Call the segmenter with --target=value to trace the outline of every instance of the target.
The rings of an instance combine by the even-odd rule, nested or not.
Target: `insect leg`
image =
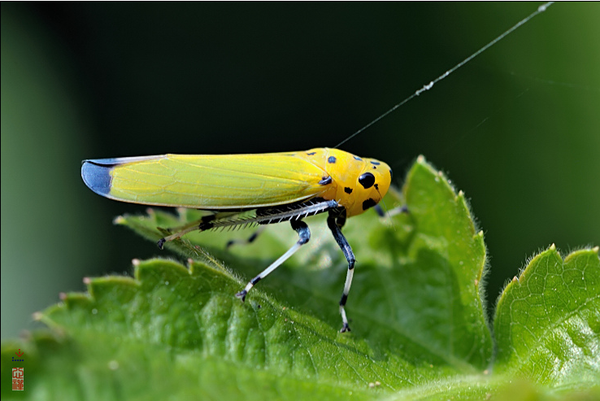
[[[347,316],[345,310],[345,306],[348,296],[349,291],[351,286],[354,272],[354,267],[356,260],[350,245],[342,233],[341,228],[346,219],[338,216],[332,212],[330,212],[327,221],[327,223],[335,239],[342,251],[348,263],[348,268],[343,293],[339,303],[340,313],[342,318],[343,326],[340,332],[345,332],[350,331]]]
[[[403,213],[408,213],[408,207],[405,205],[393,208],[386,212],[379,204],[373,207],[374,211],[375,210],[379,217],[383,218],[386,217],[390,217]]]
[[[374,211],[375,210],[379,217],[385,217],[385,212],[381,206],[381,205],[378,204],[373,207]]]
[[[397,207],[396,207],[392,209],[387,212],[387,216],[390,217],[403,213],[409,213],[409,210],[407,206],[405,205]],[[384,215],[381,215],[381,217],[385,217],[385,213]]]
[[[252,235],[245,240],[237,239],[233,239],[228,241],[225,248],[229,249],[232,245],[237,244],[249,244],[253,242],[266,228],[266,226],[260,226]]]
[[[300,220],[291,220],[291,226],[299,234],[299,240],[283,255],[250,281],[243,290],[236,294],[236,297],[244,301],[246,296],[255,284],[272,272],[280,265],[297,251],[300,247],[308,242],[310,238],[310,231],[306,223]]]
[[[214,227],[214,222],[216,218],[214,214],[205,216],[196,222],[190,223],[180,228],[177,232],[173,234],[160,239],[157,243],[157,245],[161,251],[164,247],[165,242],[171,241],[181,237],[186,234],[193,231],[203,231],[208,230]]]

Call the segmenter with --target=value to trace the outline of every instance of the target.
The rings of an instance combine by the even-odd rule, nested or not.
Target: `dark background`
[[[111,223],[111,218],[126,212],[143,212],[146,207],[113,202],[95,195],[83,185],[79,173],[81,159],[170,153],[227,153],[288,151],[335,145],[534,11],[540,3],[50,3],[2,3],[2,339],[32,328],[31,313],[57,301],[59,291],[81,291],[83,276],[130,272],[130,259],[158,256],[156,246]],[[528,257],[554,242],[564,254],[582,245],[600,245],[600,27],[600,4],[555,4],[457,72],[341,147],[358,155],[380,159],[393,166],[398,186],[412,161],[421,153],[465,192],[485,236],[490,258],[489,297],[491,306],[505,281],[520,271]]]

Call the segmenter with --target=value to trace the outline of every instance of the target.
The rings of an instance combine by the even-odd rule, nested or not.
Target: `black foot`
[[[247,294],[247,292],[246,290],[242,290],[236,294],[236,297],[240,299],[243,303],[245,300],[245,298]]]
[[[165,238],[161,238],[158,242],[157,240],[157,245],[159,249],[163,250],[164,249],[164,245],[166,241]]]
[[[348,324],[349,323],[344,323],[342,328],[340,329],[340,333],[350,332],[351,330]]]

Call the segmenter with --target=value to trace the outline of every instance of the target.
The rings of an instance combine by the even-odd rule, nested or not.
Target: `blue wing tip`
[[[110,172],[113,166],[109,165],[98,164],[93,160],[85,160],[82,162],[81,175],[84,182],[91,190],[100,195],[107,197],[110,191],[112,178]]]

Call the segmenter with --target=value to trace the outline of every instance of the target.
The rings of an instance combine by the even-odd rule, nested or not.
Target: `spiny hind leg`
[[[246,296],[253,286],[272,272],[279,266],[296,252],[299,248],[310,240],[310,231],[306,223],[300,220],[292,220],[291,223],[292,228],[298,233],[299,237],[298,241],[283,255],[250,281],[243,290],[237,293],[236,296],[244,302]]]
[[[214,227],[214,222],[217,218],[215,214],[211,214],[203,217],[199,220],[174,229],[175,233],[162,238],[157,242],[157,246],[162,250],[166,242],[174,240],[181,237],[186,234],[193,231],[205,231],[210,229]]]

